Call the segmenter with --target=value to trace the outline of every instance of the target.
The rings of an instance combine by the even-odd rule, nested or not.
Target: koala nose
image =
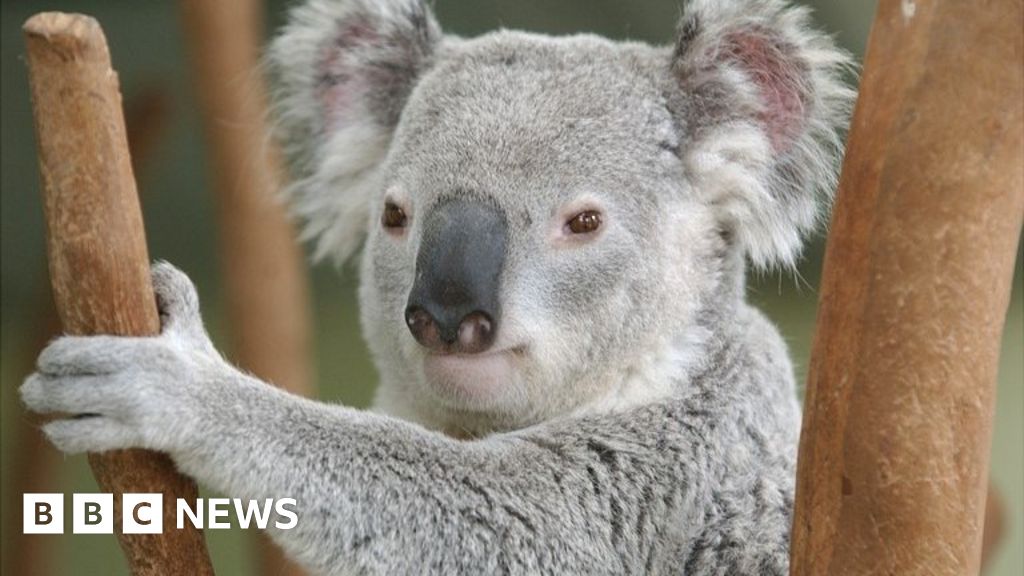
[[[480,311],[474,311],[456,322],[439,320],[423,308],[411,305],[406,312],[406,321],[415,339],[423,346],[433,351],[442,352],[449,351],[473,354],[485,351],[490,347],[494,339],[493,321],[487,313]]]
[[[434,352],[475,354],[486,351],[494,342],[498,328],[500,279],[506,251],[506,221],[504,215],[496,206],[480,201],[449,200],[440,203],[427,213],[423,226],[423,234],[416,265],[416,276],[405,313],[406,324],[418,343]]]

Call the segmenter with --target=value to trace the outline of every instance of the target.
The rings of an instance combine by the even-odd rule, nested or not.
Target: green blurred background
[[[0,118],[2,125],[0,165],[0,278],[0,372],[2,397],[0,459],[4,530],[20,529],[20,497],[11,491],[22,466],[14,460],[14,447],[30,420],[18,404],[15,392],[46,333],[47,281],[39,187],[20,25],[29,15],[42,10],[78,11],[96,16],[105,28],[130,116],[165,119],[142,164],[137,168],[151,256],[175,262],[196,281],[215,340],[224,341],[223,311],[213,210],[195,100],[186,66],[177,3],[169,1],[93,0],[4,0],[0,8],[2,19]],[[504,26],[551,33],[593,32],[615,38],[668,42],[680,9],[677,0],[645,0],[626,3],[616,0],[498,0],[475,2],[436,0],[436,12],[447,31],[469,36]],[[1001,576],[1024,574],[1024,353],[1024,307],[1019,256],[1013,298],[1003,343],[992,468],[993,481],[1001,489],[1008,511],[1009,530],[989,573]],[[375,376],[358,330],[353,272],[341,274],[325,265],[312,269],[316,367],[322,399],[364,407],[371,397]],[[802,382],[813,328],[822,248],[820,238],[810,249],[798,275],[752,277],[749,295],[778,322],[790,344]],[[124,574],[124,565],[113,536],[48,536],[50,574]],[[863,50],[875,5],[871,0],[815,1],[819,22],[859,57]],[[253,568],[252,540],[240,530],[206,531],[218,575],[249,574]],[[82,457],[60,458],[46,489],[67,493],[97,491]],[[266,7],[269,31],[281,22],[287,3],[271,0]],[[3,555],[9,554],[12,537],[3,533]]]

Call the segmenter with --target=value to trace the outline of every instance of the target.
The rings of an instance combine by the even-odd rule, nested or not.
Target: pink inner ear
[[[351,71],[346,69],[344,57],[338,53],[334,46],[321,62],[316,89],[316,94],[325,116],[327,127],[333,127],[342,119],[344,111],[353,104],[355,87],[351,75]]]
[[[358,52],[362,47],[371,46],[380,42],[382,37],[369,21],[361,18],[340,23],[333,42],[324,47],[318,70],[317,96],[324,111],[328,127],[333,127],[344,120],[346,114],[356,102],[356,98],[365,87],[359,76]]]
[[[758,29],[749,29],[730,33],[726,37],[720,57],[739,64],[750,76],[758,87],[762,99],[763,109],[758,118],[764,125],[773,148],[778,152],[786,151],[799,134],[805,120],[808,96],[804,80],[807,69],[794,55],[795,48],[766,32]]]

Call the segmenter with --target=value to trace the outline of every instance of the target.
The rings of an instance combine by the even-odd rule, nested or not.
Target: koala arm
[[[234,496],[257,498],[292,496],[298,501],[299,527],[273,535],[284,547],[319,571],[329,572],[337,567],[372,573],[640,573],[648,570],[671,551],[659,537],[663,526],[692,516],[695,529],[699,510],[685,510],[701,483],[700,460],[655,453],[656,438],[642,438],[609,420],[578,421],[576,431],[569,426],[546,426],[524,433],[465,443],[393,418],[302,400],[246,378],[220,388],[224,398],[210,398],[203,439],[188,449],[170,450],[181,468],[207,485]],[[695,440],[682,430],[664,430],[664,441],[694,453]]]
[[[195,292],[186,276],[167,264],[157,264],[153,273],[164,327],[161,335],[153,338],[62,337],[41,354],[37,371],[21,389],[23,400],[34,411],[76,414],[75,418],[48,423],[44,431],[62,451],[76,452],[138,447],[168,452],[182,470],[212,488],[236,498],[296,498],[299,521],[293,530],[274,530],[272,534],[292,555],[317,572],[424,573],[558,572],[595,573],[657,572],[659,564],[679,558],[680,546],[699,530],[708,488],[707,421],[718,416],[704,409],[689,408],[686,401],[647,406],[626,413],[574,418],[476,441],[459,441],[394,418],[319,403],[290,395],[233,368],[216,353],[201,324]]]

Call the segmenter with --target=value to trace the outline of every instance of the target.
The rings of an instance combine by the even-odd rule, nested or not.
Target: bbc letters
[[[114,534],[115,522],[119,522],[124,534],[155,534],[164,532],[164,508],[163,493],[126,493],[121,496],[120,518],[115,518],[114,494],[105,493],[76,494],[72,495],[70,513],[72,534]],[[198,498],[193,504],[181,498],[173,502],[175,526],[167,528],[183,529],[187,523],[199,529],[226,529],[232,527],[231,518],[242,529],[256,528],[264,529],[271,525],[277,529],[288,530],[297,526],[296,500],[291,498],[254,500],[219,498]],[[23,532],[27,534],[63,534],[65,529],[65,495],[60,493],[30,493],[23,495]]]

